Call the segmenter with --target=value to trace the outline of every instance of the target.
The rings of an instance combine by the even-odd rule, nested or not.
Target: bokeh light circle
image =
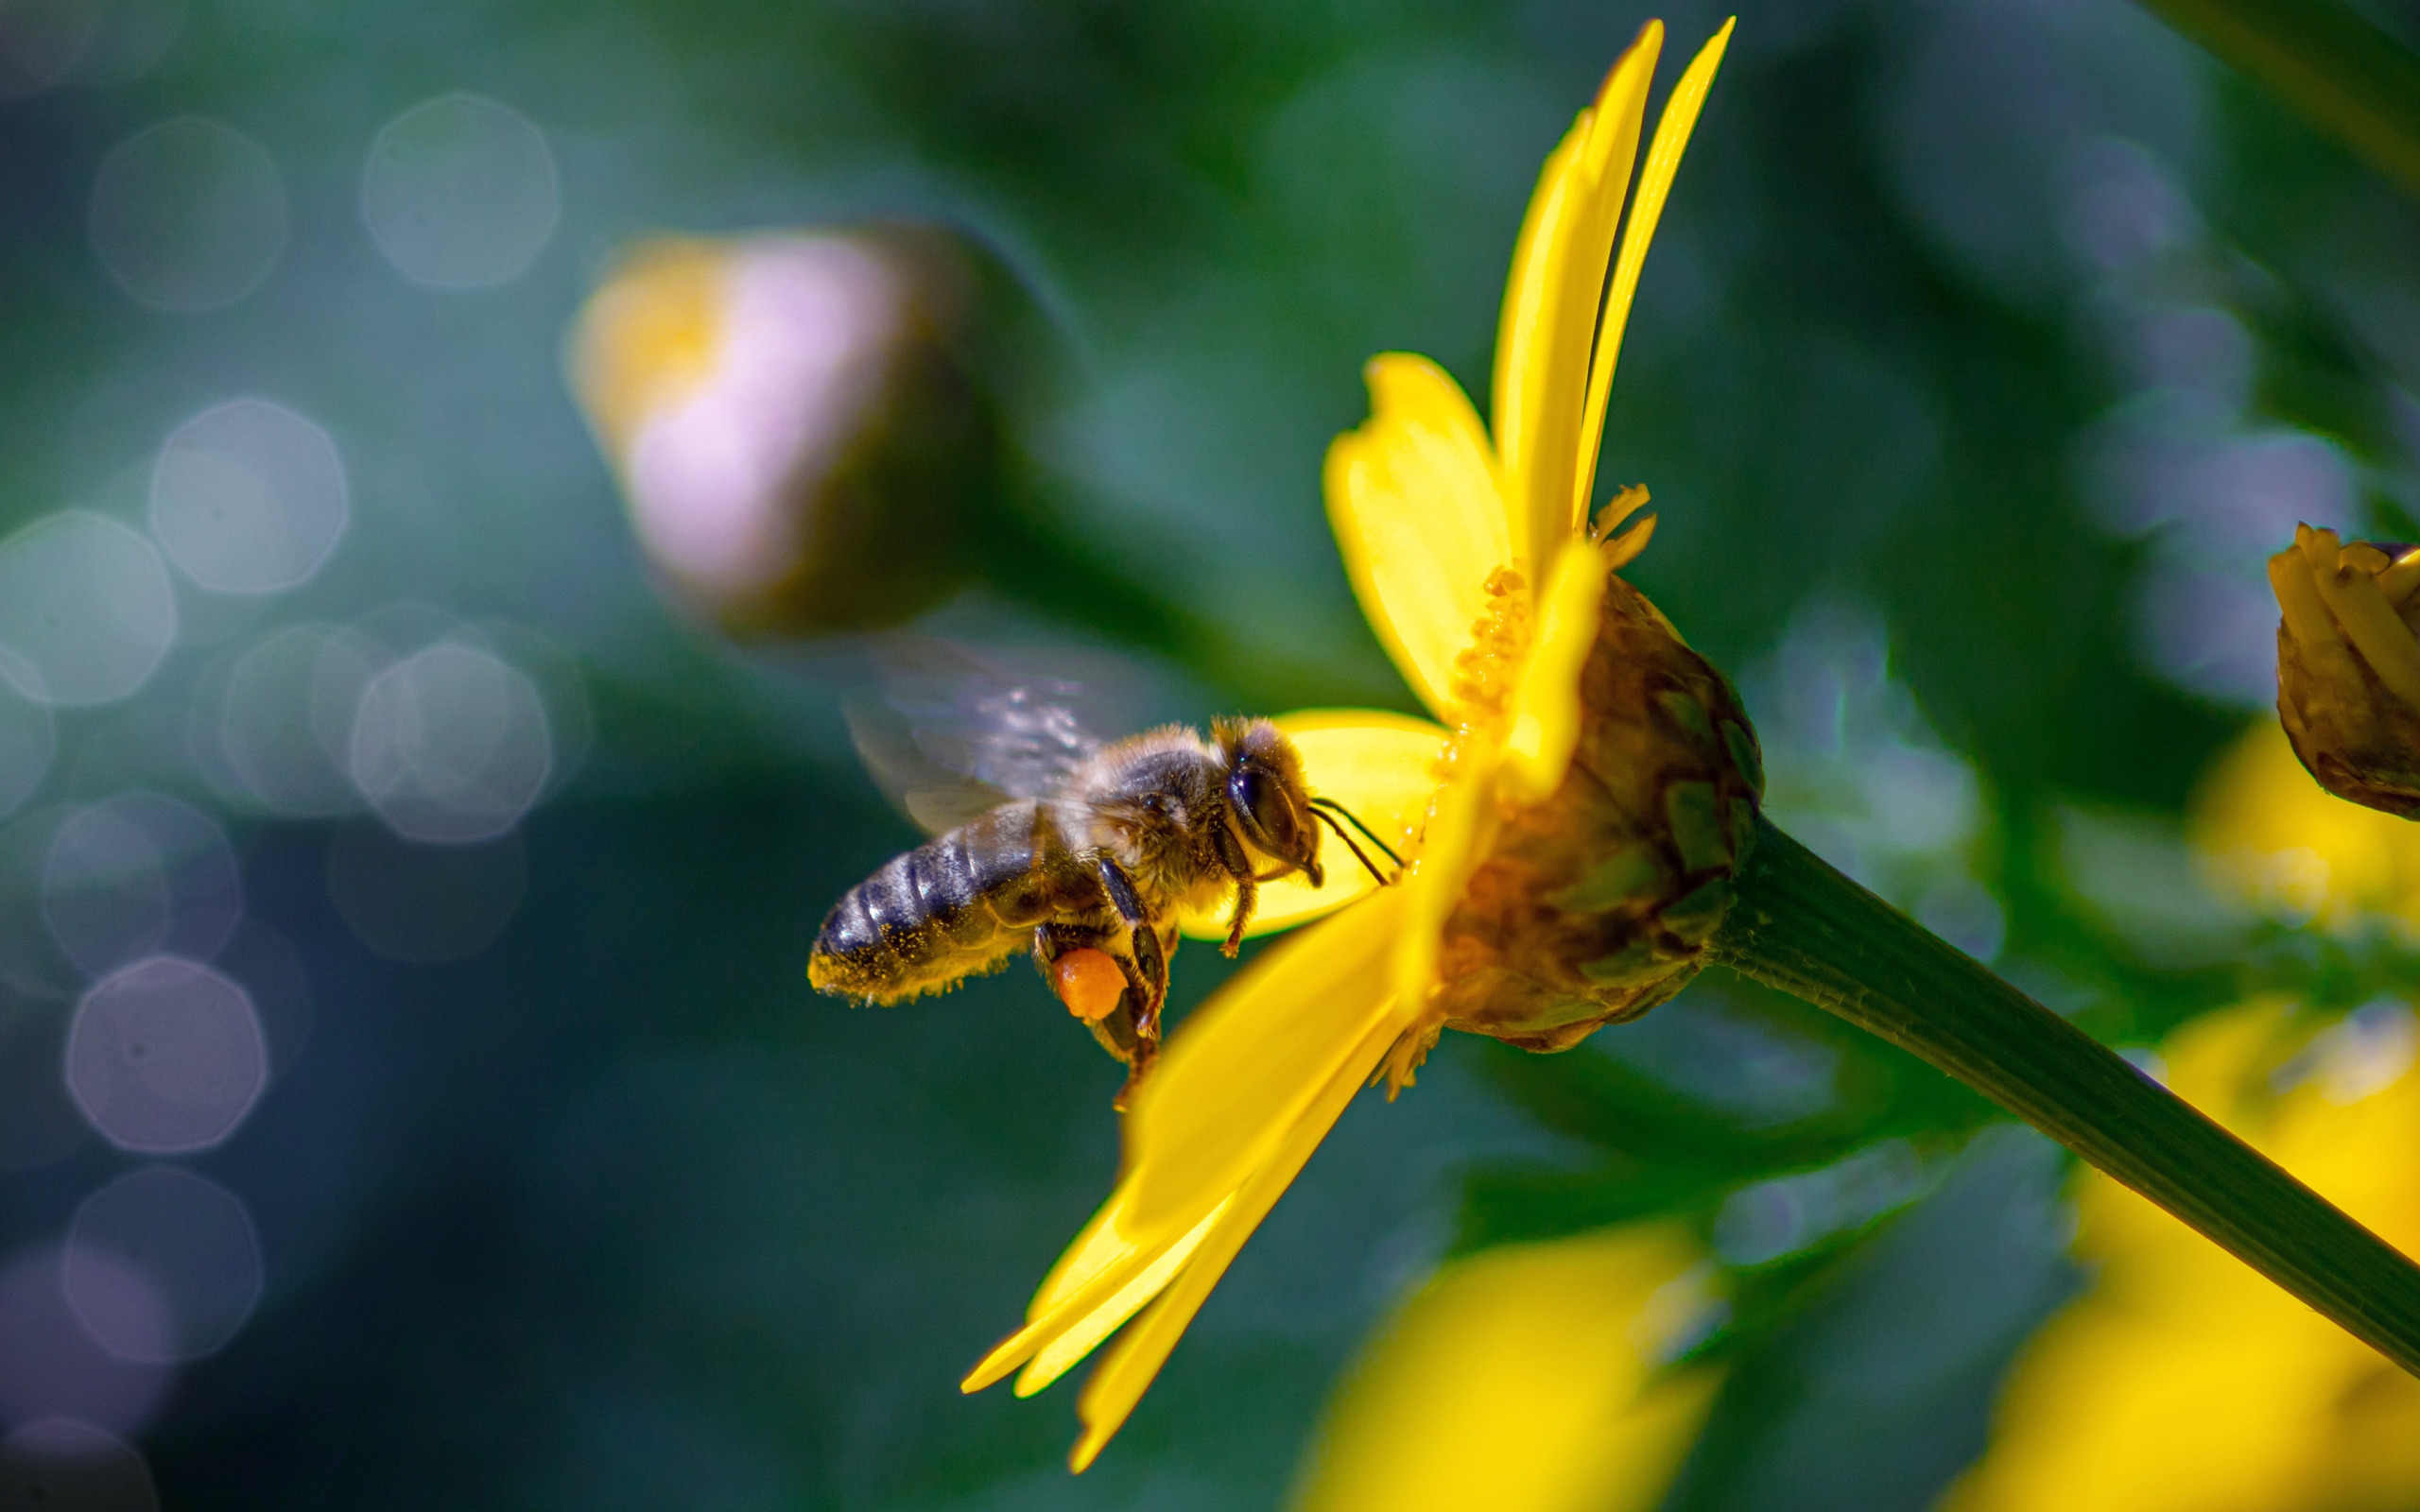
[[[186,26],[188,0],[81,0],[101,14],[67,81],[87,88],[118,87],[134,81],[153,70],[182,36]]]
[[[0,101],[25,98],[61,84],[77,73],[93,42],[102,18],[100,0],[17,0],[0,7]]]
[[[275,812],[297,817],[324,817],[359,810],[364,800],[348,773],[346,759],[354,713],[383,658],[378,648],[361,637],[307,625],[282,627],[248,649],[232,664],[219,693],[216,735],[221,755],[249,798]]]
[[[140,1453],[115,1435],[71,1418],[52,1417],[29,1422],[0,1441],[0,1507],[45,1512],[160,1512],[155,1484]]]
[[[363,688],[348,746],[354,785],[386,822],[404,837],[431,844],[466,844],[493,838],[511,830],[544,792],[553,765],[551,730],[544,703],[531,680],[481,644],[452,638],[425,647],[384,669]]]
[[[149,494],[149,516],[154,534],[171,560],[199,585],[220,593],[261,593],[288,589],[307,581],[325,561],[348,524],[349,507],[345,471],[333,440],[323,429],[292,409],[249,396],[215,405],[187,420],[169,435],[155,464]]]
[[[148,307],[175,313],[200,313],[234,304],[262,284],[283,249],[287,236],[287,204],[274,163],[263,146],[227,126],[199,117],[182,115],[142,130],[112,148],[102,161],[93,191],[88,226],[93,246],[107,270],[132,298]]]
[[[258,1236],[244,1203],[231,1192],[198,1175],[173,1166],[155,1166],[127,1174],[84,1200],[71,1225],[62,1263],[68,1303],[92,1338],[115,1358],[145,1363],[172,1363],[204,1358],[227,1344],[247,1321],[263,1290],[263,1263]],[[116,1273],[130,1263],[148,1279],[149,1300],[135,1302]]]
[[[92,1339],[68,1304],[63,1282],[65,1246],[53,1242],[21,1250],[0,1264],[0,1425],[14,1430],[49,1418],[65,1417],[112,1432],[126,1433],[141,1427],[156,1409],[171,1376],[168,1366],[112,1357]],[[130,1264],[114,1271],[109,1284],[123,1287],[130,1302],[147,1284]]]
[[[70,814],[50,836],[40,879],[43,919],[58,948],[83,971],[98,977],[140,957],[164,952],[198,959],[214,957],[243,919],[241,874],[232,848],[219,825],[192,806],[157,793],[136,791],[113,796]]]
[[[56,722],[43,694],[41,677],[32,662],[0,646],[0,817],[15,810],[38,790],[57,754]]]
[[[546,718],[550,748],[550,767],[540,802],[561,790],[583,765],[594,737],[594,715],[577,661],[559,644],[538,630],[508,620],[482,620],[468,632],[533,683]]]
[[[406,279],[444,290],[480,288],[509,281],[528,266],[550,237],[560,217],[561,195],[555,162],[543,132],[526,117],[494,100],[458,92],[422,102],[395,116],[376,134],[364,167],[361,200],[363,217],[379,249]]]
[[[145,536],[113,520],[86,511],[67,510],[43,517],[0,542],[0,644],[31,668],[30,687],[9,680],[14,691],[64,707],[110,703],[134,693],[148,679],[176,639],[178,623],[173,586],[158,552]]]
[[[265,1033],[243,988],[199,962],[157,955],[128,967],[94,986],[78,1005],[70,1028],[65,1060],[67,1086],[89,1123],[118,1147],[142,1153],[175,1154],[209,1148],[226,1139],[250,1112],[267,1083],[268,1057]]]
[[[0,988],[65,1014],[93,979],[59,949],[43,907],[42,882],[57,830],[78,810],[73,804],[48,804],[19,815],[0,829]]]
[[[527,854],[517,831],[479,846],[436,846],[411,843],[374,822],[355,821],[338,827],[332,838],[327,864],[328,893],[338,914],[367,948],[384,958],[412,964],[435,964],[475,956],[493,942],[512,919],[527,885]]]
[[[81,718],[72,758],[61,761],[56,778],[64,794],[88,797],[135,789],[172,790],[188,784],[195,772],[188,720],[171,700],[132,697],[102,716]]]

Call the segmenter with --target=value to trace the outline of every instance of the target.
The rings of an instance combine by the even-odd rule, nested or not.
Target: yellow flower
[[[1364,1351],[1318,1435],[1297,1512],[1648,1512],[1661,1501],[1712,1405],[1722,1372],[1703,1366],[1666,1373],[1662,1363],[1706,1322],[1703,1247],[1680,1226],[1655,1223],[1552,1242],[1505,1246],[1453,1263],[1418,1293]]]
[[[2096,1269],[2092,1286],[2031,1342],[2002,1391],[1990,1451],[1944,1504],[1952,1512],[2339,1512],[2410,1506],[2420,1479],[2420,1383],[2208,1241],[2108,1177],[2088,1174],[2080,1200],[2079,1251]],[[2414,1031],[2406,1009],[2379,1005],[2305,1045],[2278,1002],[2258,1002],[2193,1023],[2164,1047],[2171,1086],[2394,1245],[2420,1253],[2420,1075],[2411,1073]]]
[[[2283,614],[2279,637],[2279,714],[2297,754],[2319,783],[2339,797],[2407,819],[2420,814],[2420,548],[2399,548],[2395,556],[2371,542],[2342,543],[2334,531],[2299,525],[2294,545],[2270,558],[2269,574]]]
[[[2420,825],[2335,799],[2312,782],[2276,722],[2262,721],[2221,757],[2194,798],[2191,840],[2212,883],[2257,907],[2297,920],[2309,919],[2336,931],[2354,930],[2383,915],[2408,931],[2420,930]]]
[[[1220,1275],[1392,1046],[1399,1085],[1425,1046],[1444,928],[1506,815],[1555,795],[1582,738],[1581,672],[1597,643],[1609,572],[1646,544],[1646,523],[1599,546],[1587,527],[1605,397],[1650,239],[1731,30],[1727,22],[1685,71],[1659,120],[1616,256],[1616,242],[1663,30],[1651,22],[1547,163],[1517,243],[1497,340],[1493,445],[1468,400],[1442,370],[1421,357],[1390,353],[1370,364],[1374,418],[1333,446],[1325,472],[1329,509],[1352,581],[1374,627],[1439,724],[1382,714],[1325,711],[1279,720],[1300,746],[1313,784],[1402,843],[1407,875],[1392,888],[1348,883],[1348,857],[1325,857],[1326,889],[1274,885],[1262,893],[1259,929],[1285,927],[1351,901],[1356,906],[1255,961],[1184,1026],[1127,1117],[1122,1180],[1035,1294],[1024,1327],[980,1362],[963,1384],[973,1392],[1016,1372],[1020,1395],[1041,1390],[1150,1304],[1098,1368],[1079,1401],[1083,1429],[1070,1460],[1081,1471],[1125,1420]]]

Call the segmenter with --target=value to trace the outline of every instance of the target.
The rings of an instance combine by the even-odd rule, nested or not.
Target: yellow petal
[[[1442,727],[1415,718],[1375,711],[1326,710],[1296,712],[1275,721],[1297,746],[1314,796],[1335,799],[1399,854],[1421,826],[1435,786],[1435,761],[1450,734]],[[1322,829],[1320,856],[1325,885],[1316,890],[1298,875],[1261,885],[1249,936],[1301,925],[1373,892],[1378,884],[1332,829]],[[1223,939],[1228,933],[1228,902],[1216,908],[1184,915],[1181,927],[1193,937]],[[1382,871],[1392,872],[1393,865],[1357,832],[1353,840]]]
[[[960,1383],[963,1391],[980,1390],[1033,1360],[1054,1377],[1158,1290],[1203,1233],[1207,1223],[1280,1141],[1382,1010],[1381,958],[1403,896],[1392,888],[1369,903],[1264,954],[1192,1018],[1176,1036],[1128,1120],[1126,1171],[1118,1188],[1052,1269],[1028,1309],[1028,1324],[989,1352]],[[1084,1333],[1092,1343],[1058,1345]]]
[[[1039,1347],[1018,1378],[1013,1390],[1020,1399],[1038,1393],[1064,1373],[1167,1287],[1179,1269],[1192,1257],[1228,1204],[1222,1203],[1177,1242],[1156,1255],[1146,1267],[1107,1300],[1069,1323],[1053,1338]]]
[[[1554,577],[1542,595],[1536,641],[1516,686],[1498,791],[1505,800],[1523,806],[1542,801],[1559,788],[1576,745],[1581,723],[1580,673],[1597,641],[1606,570],[1604,554],[1592,548],[1563,553]]]
[[[1392,995],[1405,1003],[1425,1007],[1436,980],[1443,926],[1457,903],[1495,821],[1494,793],[1500,758],[1495,746],[1483,740],[1464,739],[1449,754],[1410,875],[1390,891],[1404,896],[1403,918],[1387,970]]]
[[[1086,1330],[1093,1320],[1114,1313],[1115,1317],[1091,1334],[1095,1344],[1155,1293],[1202,1237],[1215,1208],[1190,1217],[1190,1231],[1181,1224],[1144,1228],[1133,1221],[1127,1187],[1119,1186],[1064,1251],[1029,1301],[1027,1325],[994,1348],[962,1380],[960,1389],[968,1394],[987,1388],[1032,1359],[1056,1353],[1066,1335]],[[1145,1287],[1138,1282],[1153,1275],[1159,1279]]]
[[[1086,1320],[1115,1307],[1139,1279],[1153,1270],[1171,1250],[1187,1242],[1192,1227],[1163,1226],[1154,1241],[1119,1243],[1106,1252],[1087,1256],[1097,1263],[1080,1283],[1064,1291],[1048,1306],[1029,1309],[1030,1321],[986,1354],[960,1382],[960,1390],[969,1394],[986,1389],[1020,1367],[1064,1334],[1084,1326]],[[1078,1250],[1096,1249],[1084,1240],[1079,1240]]]
[[[1197,1253],[1136,1327],[1122,1337],[1087,1383],[1078,1402],[1083,1431],[1069,1456],[1071,1469],[1081,1473],[1120,1428],[1233,1259],[1288,1186],[1409,1021],[1381,1005],[1357,1040],[1334,1060],[1305,1108],[1276,1140],[1224,1212],[1219,1214]],[[1374,911],[1365,909],[1344,917],[1350,919]]]
[[[1129,1219],[1139,1231],[1186,1228],[1242,1184],[1289,1129],[1380,1014],[1386,987],[1379,964],[1403,917],[1404,887],[1392,888],[1269,950],[1185,1021],[1137,1097],[1126,1125]]]
[[[2316,585],[2314,575],[2303,551],[2297,545],[2271,557],[2267,568],[2286,628],[2308,668],[2325,681],[2342,689],[2360,686],[2358,669]]]
[[[2373,576],[2357,568],[2347,571],[2339,567],[2341,551],[2334,531],[2309,531],[2303,553],[2312,565],[2310,580],[2345,637],[2361,655],[2389,690],[2409,706],[2420,710],[2420,643],[2380,592]]]
[[[1658,517],[1651,514],[1639,519],[1634,524],[1604,541],[1601,550],[1608,572],[1618,571],[1644,552],[1651,538]]]
[[[2403,552],[2385,571],[2377,575],[2378,588],[2393,605],[2402,606],[2420,586],[2420,546]]]
[[[1487,609],[1484,580],[1512,555],[1494,455],[1476,413],[1453,379],[1425,358],[1392,352],[1373,359],[1364,371],[1374,402],[1372,417],[1360,428],[1338,437],[1326,455],[1325,488],[1329,514],[1349,576],[1371,625],[1411,686],[1433,710],[1449,718],[1454,657],[1469,644],[1471,626]]]
[[[1679,1331],[1698,1325],[1715,1300],[1695,1284],[1704,1247],[1680,1224],[1620,1228],[1560,1241],[1502,1246],[1450,1263],[1381,1330],[1354,1367],[1318,1435],[1299,1512],[1650,1512],[1662,1499],[1711,1406],[1720,1370],[1661,1371],[1658,1360]]]
[[[1723,55],[1736,20],[1727,20],[1691,62],[1665,105],[1641,177],[1636,199],[1624,232],[1609,295],[1605,301],[1582,412],[1583,419],[1572,507],[1574,522],[1583,518],[1593,488],[1607,400],[1618,352],[1646,257],[1690,135]]]
[[[1650,22],[1611,70],[1586,120],[1587,132],[1570,170],[1564,207],[1553,230],[1544,276],[1547,287],[1521,379],[1523,447],[1517,466],[1508,472],[1518,507],[1527,514],[1533,584],[1550,576],[1558,553],[1575,536],[1574,499],[1587,377],[1606,274],[1643,121],[1645,100],[1664,35],[1660,22]]]
[[[1032,1322],[1061,1306],[1138,1246],[1122,1191],[1114,1193],[1063,1252],[1030,1300],[1026,1316]]]
[[[1548,316],[1550,258],[1570,198],[1575,166],[1593,126],[1590,113],[1584,110],[1543,165],[1517,240],[1499,320],[1493,378],[1491,418],[1516,554],[1528,559],[1531,551],[1528,512],[1515,485],[1533,448],[1534,416],[1544,364],[1539,358]]]

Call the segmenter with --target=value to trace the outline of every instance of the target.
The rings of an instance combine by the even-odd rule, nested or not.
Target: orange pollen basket
[[[1052,988],[1073,1015],[1088,1022],[1097,1022],[1113,1011],[1127,985],[1123,972],[1112,956],[1097,949],[1081,948],[1063,953],[1051,965]]]

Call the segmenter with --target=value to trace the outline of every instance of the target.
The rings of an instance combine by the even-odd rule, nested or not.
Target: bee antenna
[[[1336,817],[1315,801],[1314,816],[1332,829],[1381,886],[1389,885],[1393,879],[1382,874]],[[1353,819],[1353,824],[1371,839],[1372,843],[1395,862],[1399,875],[1402,863],[1392,850],[1359,824],[1358,819]],[[1352,820],[1352,816],[1347,812],[1345,817]]]
[[[1401,857],[1340,802],[1332,799],[1322,797],[1309,799],[1314,810],[1328,810],[1341,816],[1399,868],[1403,866]],[[1320,817],[1328,818],[1323,813]]]

